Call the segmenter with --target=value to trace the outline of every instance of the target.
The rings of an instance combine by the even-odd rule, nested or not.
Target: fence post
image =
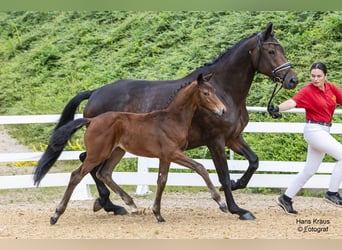
[[[234,160],[234,151],[231,149],[229,149],[229,156],[230,154],[229,158],[230,160]]]
[[[148,166],[149,162],[148,163],[148,158],[144,157],[138,157],[138,161],[137,172],[140,173],[147,173],[149,170]],[[136,191],[135,194],[138,195],[142,196],[147,194],[151,193],[151,192],[148,185],[137,185]]]

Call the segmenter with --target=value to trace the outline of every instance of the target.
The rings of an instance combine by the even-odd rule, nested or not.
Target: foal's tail
[[[68,141],[71,136],[79,129],[90,122],[87,118],[81,118],[79,119],[73,120],[55,130],[51,138],[48,146],[46,150],[39,161],[35,169],[34,174],[34,184],[38,186],[40,182],[56,161],[62,152]]]
[[[55,130],[73,120],[77,109],[80,104],[83,100],[89,99],[91,95],[95,90],[91,90],[89,91],[85,91],[78,94],[71,99],[67,104],[62,112],[60,119],[55,128]]]

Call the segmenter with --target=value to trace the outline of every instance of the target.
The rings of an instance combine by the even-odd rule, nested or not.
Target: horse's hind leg
[[[82,179],[84,176],[84,174],[82,174],[82,169],[83,163],[79,168],[72,172],[70,178],[69,183],[62,199],[58,206],[57,206],[54,214],[50,219],[50,224],[53,225],[56,223],[59,218],[64,212],[66,208],[72,194],[74,190],[77,185]]]
[[[172,161],[187,167],[197,172],[204,180],[211,194],[212,199],[216,201],[218,204],[221,211],[226,212],[228,211],[227,206],[221,199],[220,195],[211,181],[208,173],[204,166],[188,157],[182,152],[176,152]]]
[[[111,157],[101,166],[96,174],[98,179],[102,181],[108,185],[115,193],[117,193],[126,204],[127,205],[131,207],[133,213],[139,212],[138,211],[138,209],[131,196],[124,191],[120,186],[116,184],[112,178],[112,174],[113,170],[125,154],[125,153],[126,152],[119,148],[116,148],[112,153]]]
[[[241,189],[246,188],[246,187],[252,176],[255,172],[257,169],[259,165],[259,160],[257,156],[249,146],[244,140],[242,136],[240,136],[239,139],[232,144],[231,147],[232,150],[240,155],[244,156],[248,161],[249,165],[246,171],[241,178],[236,181],[236,182],[232,180],[232,190]]]
[[[104,183],[97,178],[96,173],[103,163],[102,162],[101,164],[92,169],[90,173],[96,185],[99,195],[99,196],[95,201],[93,207],[93,211],[96,212],[102,209],[102,208],[107,212],[111,212],[111,211],[116,215],[124,215],[128,213],[126,209],[123,207],[112,203],[109,197],[110,196],[110,192]],[[84,152],[80,154],[79,158],[81,162],[85,162],[84,161],[86,157],[86,152]]]
[[[165,220],[161,215],[160,211],[161,205],[161,200],[163,192],[164,191],[167,180],[169,170],[170,162],[166,162],[161,160],[160,159],[158,176],[157,183],[157,190],[155,200],[153,206],[153,212],[158,222],[165,222]]]

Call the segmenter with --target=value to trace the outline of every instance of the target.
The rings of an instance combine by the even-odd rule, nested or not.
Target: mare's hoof
[[[124,215],[128,214],[128,212],[124,207],[112,204],[109,206],[102,206],[100,202],[100,198],[97,198],[94,203],[93,207],[93,211],[96,212],[102,209],[102,208],[107,212],[113,212],[115,216],[116,215]]]
[[[238,182],[234,181],[236,180],[231,180],[231,190],[233,191],[241,188],[240,186],[239,188]]]
[[[241,215],[240,215],[239,219],[244,220],[253,220],[257,218],[252,214],[253,213],[247,212],[245,213]]]
[[[119,206],[115,206],[114,211],[114,215],[124,215],[128,214],[128,211],[123,207]]]
[[[95,200],[93,207],[93,211],[96,212],[102,209],[103,207],[100,203],[99,198]]]
[[[230,181],[231,185],[231,189],[232,191],[243,188],[241,187],[240,187],[237,181],[233,180]],[[219,191],[224,191],[224,189],[222,185],[219,189]]]
[[[86,157],[86,152],[82,152],[79,156],[79,160],[82,162],[84,162],[84,161]]]

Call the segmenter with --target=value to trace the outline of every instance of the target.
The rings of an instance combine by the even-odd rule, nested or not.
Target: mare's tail
[[[89,99],[91,95],[95,90],[90,90],[92,91],[85,91],[78,94],[69,101],[65,107],[61,115],[60,119],[55,128],[55,130],[73,120],[77,109],[80,104],[83,100]]]
[[[56,161],[62,152],[68,141],[71,136],[79,129],[83,126],[89,123],[89,120],[85,118],[81,118],[79,119],[73,120],[62,126],[56,129],[50,139],[49,145],[39,161],[34,171],[34,184],[38,186],[40,182]]]

